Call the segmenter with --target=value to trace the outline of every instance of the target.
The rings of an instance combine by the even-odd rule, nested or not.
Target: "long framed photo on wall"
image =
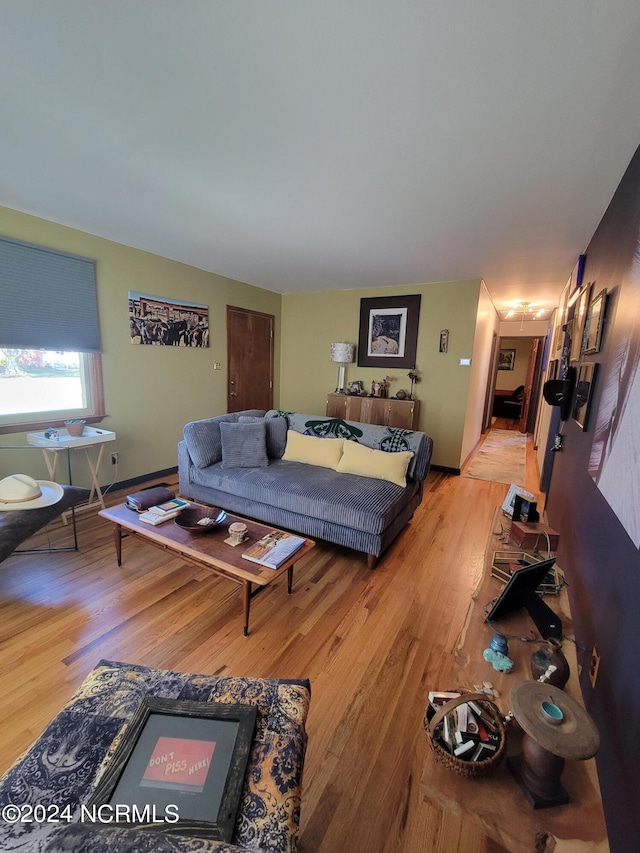
[[[578,361],[580,357],[582,349],[583,336],[592,284],[589,282],[582,287],[575,295],[570,302],[569,306],[574,308],[571,329],[571,337],[570,360],[572,362]]]
[[[358,366],[389,368],[413,368],[416,364],[417,341],[421,294],[408,296],[369,298],[361,299],[358,354]]]
[[[207,305],[146,294],[135,291],[128,291],[130,337],[132,345],[147,345],[200,348],[209,346],[209,310]]]
[[[600,351],[605,314],[606,300],[606,289],[602,289],[592,301],[588,310],[583,337],[583,354],[592,354]]]

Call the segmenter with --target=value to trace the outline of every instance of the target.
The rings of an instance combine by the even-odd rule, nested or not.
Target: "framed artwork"
[[[498,370],[506,370],[513,371],[515,366],[516,349],[500,349],[498,363]]]
[[[575,284],[576,289],[580,289],[582,285],[586,259],[586,254],[580,254],[578,260],[578,261],[574,270]]]
[[[129,291],[128,295],[130,334],[131,343],[135,345],[150,345],[196,347],[201,348],[209,346],[209,306]]]
[[[571,277],[562,292],[555,325],[555,334],[554,338],[553,351],[558,357],[562,350],[566,331],[565,326],[567,321],[568,303],[571,284]]]
[[[361,298],[358,354],[358,366],[388,368],[414,368],[416,363],[417,340],[421,295],[393,297],[369,298]]]
[[[514,484],[510,484],[508,492],[502,505],[502,510],[504,514],[511,518],[512,518],[515,506],[515,501],[517,496],[521,498],[525,501],[531,502],[535,501],[535,496],[521,487]]]
[[[572,417],[575,422],[580,426],[583,431],[587,431],[590,406],[597,369],[597,363],[582,363],[579,368],[574,394]]]
[[[569,307],[574,309],[571,327],[570,361],[577,361],[580,357],[582,349],[582,342],[589,302],[589,298],[591,289],[591,283],[587,283],[573,296],[569,303]]]
[[[449,329],[444,329],[446,330],[441,330],[440,334],[439,345],[439,353],[447,353],[448,347]]]
[[[203,837],[230,842],[239,805],[257,714],[256,706],[160,699],[148,695],[141,703],[125,732],[89,803],[89,807],[104,804],[130,810],[127,824],[177,834]]]
[[[583,337],[583,354],[590,354],[599,352],[600,350],[604,321],[606,302],[606,289],[602,289],[592,301],[588,309]]]

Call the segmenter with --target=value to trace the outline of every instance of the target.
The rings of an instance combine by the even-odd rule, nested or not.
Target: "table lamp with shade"
[[[332,343],[330,357],[332,362],[339,364],[337,385],[336,389],[336,393],[344,393],[345,364],[354,363],[355,351],[355,345],[342,342],[340,343]]]

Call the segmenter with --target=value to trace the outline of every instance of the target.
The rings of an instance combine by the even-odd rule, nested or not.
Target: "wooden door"
[[[524,395],[519,425],[520,432],[526,432],[527,423],[532,394],[532,390],[535,368],[537,361],[538,352],[540,347],[540,339],[533,339],[529,360],[525,382]]]
[[[273,408],[273,354],[274,316],[227,305],[227,361],[228,365],[227,386],[227,409],[228,413],[252,409],[261,409],[268,410]]]
[[[491,428],[494,399],[494,391],[497,378],[498,356],[499,349],[498,346],[498,337],[494,330],[492,341],[489,370],[485,395],[485,400],[483,416],[483,433]]]

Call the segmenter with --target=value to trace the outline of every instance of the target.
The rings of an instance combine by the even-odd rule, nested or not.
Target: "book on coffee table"
[[[163,503],[152,506],[149,509],[150,512],[160,515],[166,515],[181,511],[183,509],[190,507],[190,503],[184,499],[178,498],[174,498]]]
[[[289,557],[304,545],[306,539],[283,531],[273,530],[253,545],[242,554],[243,558],[262,565],[275,569],[279,568]]]
[[[153,512],[151,509],[137,516],[140,521],[156,526],[157,526],[169,520],[176,518],[179,514],[180,510],[177,510],[160,514]]]

